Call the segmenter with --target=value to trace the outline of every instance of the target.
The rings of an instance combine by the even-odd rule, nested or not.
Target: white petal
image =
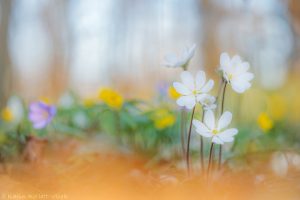
[[[236,68],[236,73],[239,74],[247,72],[249,70],[250,66],[248,62],[242,62],[241,64],[240,62]]]
[[[216,99],[214,96],[207,94],[201,94],[197,95],[197,101],[198,101],[202,104],[211,104],[215,103]]]
[[[196,49],[196,45],[194,42],[194,44],[190,46],[189,50],[188,50],[190,54],[194,55],[195,49]]]
[[[216,109],[217,106],[214,104],[207,106],[204,107],[204,110],[212,110]]]
[[[240,57],[241,56],[236,55],[232,57],[231,61],[233,66],[235,66],[241,63],[242,61]]]
[[[208,128],[201,122],[198,120],[193,120],[193,125],[195,126],[196,130],[198,133],[209,132]]]
[[[212,133],[208,131],[209,132],[203,132],[197,131],[197,130],[196,128],[196,133],[197,133],[202,136],[208,138],[213,137],[213,134]]]
[[[212,130],[215,128],[215,117],[213,111],[209,110],[205,112],[204,117],[204,122],[209,129]]]
[[[232,142],[234,139],[234,137],[232,137],[238,133],[238,130],[234,128],[230,129],[228,129],[218,134],[219,138],[223,141],[226,142]]]
[[[218,136],[222,137],[227,136],[228,137],[232,137],[238,133],[238,130],[235,128],[230,128],[232,129],[228,129],[218,134]]]
[[[194,90],[195,88],[195,86],[194,79],[191,73],[186,71],[182,72],[180,76],[181,76],[181,79],[184,85],[187,86],[190,90]]]
[[[202,105],[201,101],[202,102],[207,98],[207,94],[198,94],[196,97],[198,103],[199,101]]]
[[[224,52],[224,53],[221,54],[220,59],[220,63],[221,67],[228,66],[230,65],[230,58],[228,54]]]
[[[187,108],[187,109],[191,109],[194,108],[194,107],[196,103],[195,97],[191,95],[187,96],[183,96],[178,99],[176,100],[178,101],[176,101],[179,106],[183,106]]]
[[[214,85],[214,81],[213,80],[209,80],[204,86],[201,90],[202,93],[207,93],[212,89]]]
[[[242,93],[244,92],[251,87],[251,84],[249,82],[242,80],[236,79],[232,79],[234,80],[231,80],[232,89],[238,93]]]
[[[192,93],[192,91],[186,87],[186,86],[181,83],[177,82],[175,82],[174,81],[173,86],[178,93],[184,95],[191,95]]]
[[[239,75],[238,79],[240,79],[246,81],[250,81],[254,78],[254,74],[249,72],[244,72],[246,73],[241,73],[243,74]]]
[[[203,86],[206,80],[206,76],[204,71],[198,71],[196,75],[196,90],[200,90]]]
[[[220,130],[226,127],[231,123],[232,117],[232,113],[227,111],[223,113],[220,118],[218,122],[218,126],[217,129]]]
[[[221,136],[223,137],[219,136],[220,140],[221,140],[225,143],[226,142],[233,142],[234,140],[234,138],[233,137]]]
[[[193,44],[192,46],[185,49],[182,54],[182,58],[185,62],[185,64],[193,57],[195,52],[196,44]]]
[[[177,67],[175,66],[178,61],[178,59],[175,54],[169,54],[165,56],[164,59],[164,65],[168,67]]]
[[[224,144],[224,142],[217,136],[213,136],[212,141],[213,143],[218,144]]]

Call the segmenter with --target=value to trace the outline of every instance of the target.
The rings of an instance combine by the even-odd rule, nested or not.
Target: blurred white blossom
[[[204,110],[213,110],[217,107],[216,104],[216,98],[213,96],[206,94],[208,95],[203,95],[203,96],[199,98],[199,102],[200,102]]]
[[[164,59],[164,65],[168,67],[176,68],[181,67],[184,69],[186,69],[189,63],[189,62],[194,55],[196,46],[194,43],[192,46],[188,47],[185,48],[181,54],[182,55],[176,56],[175,54],[171,53],[166,55]]]

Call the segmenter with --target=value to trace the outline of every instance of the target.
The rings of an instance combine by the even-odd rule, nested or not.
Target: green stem
[[[192,123],[194,116],[195,110],[195,106],[193,109],[191,118],[189,127],[188,136],[187,146],[186,157],[186,161],[188,173],[189,176],[190,174],[190,159],[189,155],[190,147],[191,133],[192,127]]]
[[[185,159],[186,150],[185,149],[185,128],[186,116],[185,118],[186,113],[184,109],[182,109],[181,112],[181,126],[180,124],[181,128],[180,134],[181,140],[181,146],[183,158]]]
[[[204,145],[203,136],[200,136],[200,158],[201,164],[200,162],[201,166],[201,170],[203,174],[204,172]],[[202,123],[204,120],[204,115],[205,111],[203,109],[202,116]]]
[[[221,111],[220,116],[223,114],[224,110],[225,95],[226,91],[227,82],[225,80],[224,85],[222,96]],[[222,159],[222,145],[219,145],[219,156],[218,163],[218,167],[219,171],[221,169]]]
[[[226,83],[225,81],[224,85],[222,97],[221,111],[221,116],[223,114],[224,110],[225,95],[226,91],[227,81]]]
[[[211,144],[209,157],[209,161],[207,171],[207,177],[209,178],[211,168],[212,162],[213,158],[212,160],[213,156],[213,151],[214,145],[213,141]]]

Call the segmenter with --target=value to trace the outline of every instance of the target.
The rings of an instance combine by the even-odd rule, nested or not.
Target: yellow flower
[[[99,91],[99,99],[103,101],[105,103],[110,107],[117,110],[121,109],[122,106],[124,101],[122,96],[120,94],[113,90],[109,88],[104,88]]]
[[[177,92],[173,86],[170,86],[168,90],[168,94],[171,99],[175,99],[175,100],[179,98],[181,95]]]
[[[165,109],[160,109],[156,111],[153,116],[154,124],[157,129],[164,129],[173,125],[175,125],[174,124],[176,120],[175,116],[169,112]]]
[[[40,101],[46,104],[51,104],[52,102],[48,97],[42,96],[39,98]]]
[[[277,95],[273,95],[269,98],[268,103],[268,110],[272,119],[277,120],[278,120],[282,119],[285,115],[287,111],[287,105],[285,100],[283,96]]]
[[[273,128],[273,122],[271,118],[267,115],[268,114],[264,112],[262,113],[258,116],[257,122],[260,128],[265,132],[267,132]]]
[[[1,113],[1,116],[3,120],[7,122],[11,122],[14,118],[12,111],[9,107],[7,107],[3,109]]]
[[[92,107],[94,104],[95,106],[96,100],[93,98],[87,98],[83,100],[83,105],[86,107]]]

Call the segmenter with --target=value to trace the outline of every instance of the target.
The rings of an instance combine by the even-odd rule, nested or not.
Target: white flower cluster
[[[185,70],[180,74],[181,82],[174,82],[173,86],[177,92],[181,95],[177,100],[177,104],[180,106],[190,110],[195,108],[198,102],[201,105],[204,111],[204,118],[203,122],[195,119],[193,120],[193,124],[196,129],[196,132],[202,136],[212,138],[212,142],[216,144],[223,144],[226,142],[231,142],[234,140],[233,136],[237,134],[238,130],[234,128],[226,129],[232,121],[232,114],[228,111],[220,114],[221,116],[219,120],[215,119],[215,115],[213,110],[217,108],[216,98],[208,93],[213,90],[214,82],[211,78],[208,81],[204,71],[198,71],[194,77],[190,72],[186,71],[188,65],[195,52],[195,44],[193,46],[185,50],[181,56],[177,57],[172,54],[165,58],[165,65],[171,67],[181,67]],[[245,62],[237,55],[230,58],[227,53],[222,53],[220,57],[220,62],[219,71],[221,72],[223,84],[229,84],[236,93],[243,93],[252,86],[250,82],[254,77],[253,73],[249,72],[250,67],[248,62]]]

